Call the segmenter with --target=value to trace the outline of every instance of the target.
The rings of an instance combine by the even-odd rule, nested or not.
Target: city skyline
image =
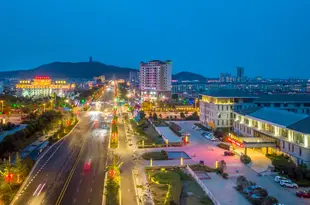
[[[263,1],[257,3],[241,1],[223,4],[212,2],[181,3],[159,1],[155,4],[140,1],[131,3],[129,10],[126,2],[96,2],[87,3],[68,1],[64,3],[57,1],[50,3],[35,1],[31,4],[15,1],[4,2],[0,10],[0,17],[7,20],[0,22],[0,26],[8,31],[0,33],[1,53],[0,71],[24,69],[31,69],[44,64],[56,61],[73,62],[87,61],[89,56],[93,56],[94,61],[99,61],[106,64],[139,69],[139,61],[147,61],[157,59],[169,59],[173,61],[173,73],[188,71],[198,73],[208,77],[218,77],[222,73],[229,73],[235,75],[237,65],[245,68],[244,75],[252,77],[256,76],[285,78],[292,77],[306,79],[310,77],[310,63],[307,57],[310,45],[309,39],[310,27],[305,20],[310,18],[307,12],[310,7],[310,3],[306,1],[292,3],[276,1],[271,2]],[[160,14],[156,11],[162,8],[174,8]],[[277,15],[273,14],[277,9]]]

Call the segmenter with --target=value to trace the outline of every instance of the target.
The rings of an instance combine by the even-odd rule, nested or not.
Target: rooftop
[[[248,117],[269,122],[280,126],[283,127],[302,133],[310,134],[310,116],[308,115],[303,114],[299,114],[292,112],[287,111],[274,108],[269,108],[265,107],[263,108],[255,108],[257,109],[252,108],[238,111],[235,111],[235,112]]]
[[[225,98],[258,98],[258,96],[251,95],[250,93],[243,91],[235,89],[220,89],[218,90],[211,90],[203,93],[200,95],[212,96],[210,97]]]
[[[257,102],[283,102],[281,103],[285,102],[289,103],[290,102],[301,102],[306,103],[304,102],[310,103],[310,94],[274,94],[270,95],[263,95],[259,96],[259,98],[254,101]]]

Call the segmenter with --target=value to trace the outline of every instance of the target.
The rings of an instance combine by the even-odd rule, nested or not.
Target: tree
[[[172,94],[172,98],[174,101],[178,101],[178,94]]]
[[[184,113],[182,111],[180,114],[180,118],[183,119],[186,117]]]
[[[154,111],[153,116],[153,120],[157,121],[158,119],[157,115]]]
[[[264,198],[261,205],[273,205],[278,203],[278,201],[275,197],[271,196],[268,196]]]
[[[20,157],[18,152],[16,153],[15,164],[13,168],[13,172],[17,177],[17,183],[21,183],[21,180],[22,182],[24,178],[27,174],[28,170],[27,171],[27,167],[26,165],[22,163],[22,159]]]
[[[223,173],[225,171],[226,167],[226,162],[223,160],[222,159],[219,163],[218,168],[220,173]]]
[[[141,120],[145,118],[145,114],[144,111],[139,111],[140,118]]]

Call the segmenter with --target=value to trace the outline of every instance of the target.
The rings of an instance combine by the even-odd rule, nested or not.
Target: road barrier
[[[217,200],[211,192],[205,185],[198,177],[194,172],[189,166],[186,166],[187,171],[189,172],[192,177],[193,177],[203,190],[209,197],[212,201],[214,204],[215,205],[220,205],[219,201]]]

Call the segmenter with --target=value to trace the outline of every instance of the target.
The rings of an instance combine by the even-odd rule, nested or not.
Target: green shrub
[[[225,179],[228,179],[228,174],[224,172],[222,174],[221,172],[221,176]]]
[[[251,162],[251,158],[249,156],[245,155],[241,155],[240,158],[241,162],[243,162],[245,164],[249,164]]]
[[[219,147],[226,150],[230,150],[230,145],[222,143],[221,143],[217,145]]]

